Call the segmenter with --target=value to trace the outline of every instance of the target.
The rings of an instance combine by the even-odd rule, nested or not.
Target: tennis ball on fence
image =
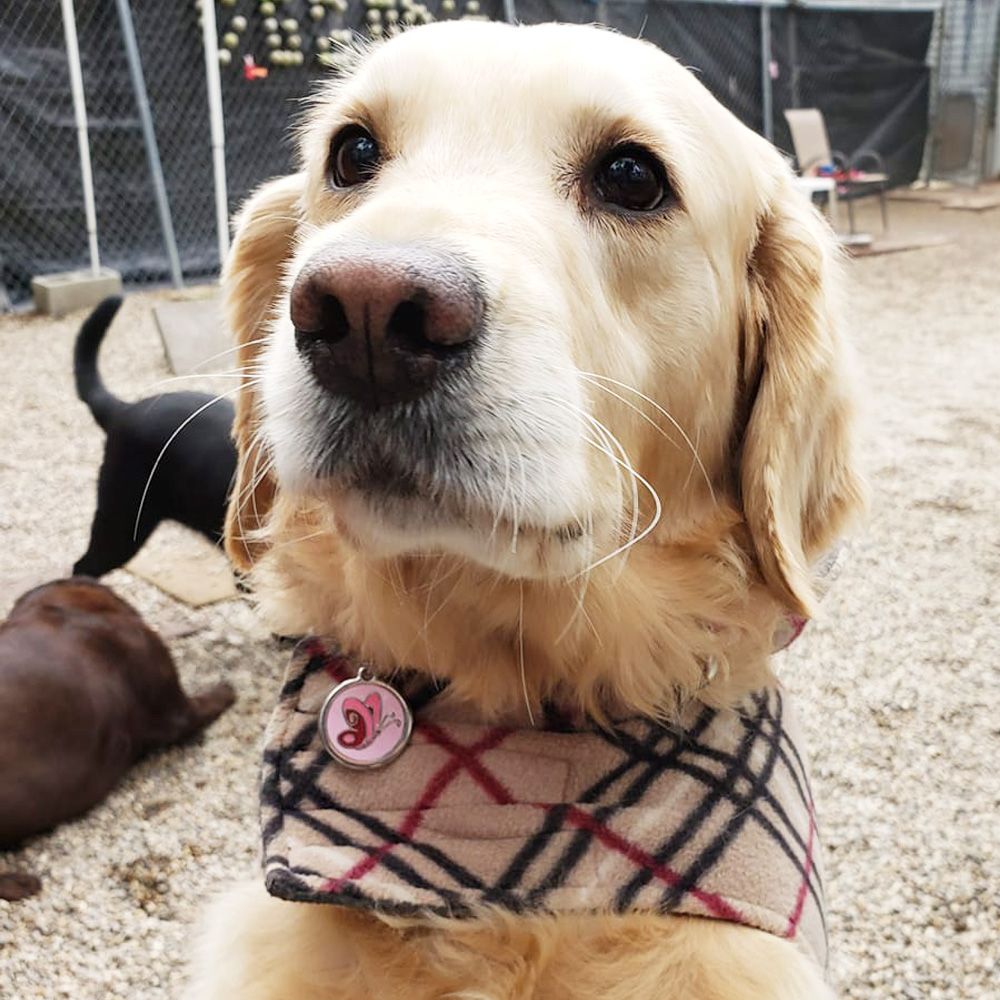
[[[383,36],[383,28],[381,23],[371,23],[368,30],[371,37],[376,38]]]
[[[479,0],[467,0],[465,7],[466,12],[470,14],[478,14],[480,10],[480,5]]]
[[[245,17],[241,15],[233,17],[231,24],[233,31],[241,33],[247,28],[247,21]]]
[[[295,52],[291,53],[293,65],[300,66],[304,64],[304,55],[300,50]]]
[[[259,13],[267,18],[271,16],[276,12],[275,4],[269,0],[264,0],[259,7]]]
[[[231,31],[225,33],[222,38],[222,42],[223,46],[229,49],[235,49],[239,43],[239,38],[237,34]]]
[[[321,36],[315,39],[315,48],[320,52],[328,52],[330,49],[332,44],[329,38]]]
[[[366,18],[369,24],[377,24],[381,22],[381,14],[379,10],[375,9],[369,9],[366,14]]]
[[[301,48],[302,44],[302,39],[300,35],[296,34],[292,34],[287,38],[286,43],[290,49],[297,50]]]
[[[268,47],[272,49],[279,49],[282,43],[282,39],[280,35],[276,33],[272,33],[267,35],[265,42]]]
[[[385,12],[385,20],[390,24],[395,24],[398,22],[399,16],[398,12],[394,9],[390,9]]]
[[[297,20],[293,18],[288,18],[281,21],[281,28],[287,33],[293,33],[297,31],[299,27],[299,24]]]
[[[235,6],[236,0],[221,0],[223,6],[230,7]]]
[[[218,51],[218,59],[221,66],[229,66],[232,61],[232,53],[227,49],[222,49]]]
[[[340,13],[345,13],[348,8],[348,0],[331,0],[331,6]]]
[[[451,13],[455,10],[456,6],[455,0],[442,0],[440,6],[441,10],[447,13]]]
[[[279,27],[277,19],[270,16],[263,21],[263,26],[268,33],[274,33],[278,31]]]
[[[309,13],[311,18],[316,22],[320,21],[326,16],[326,12],[322,6],[318,4],[315,4],[310,7]]]
[[[402,19],[405,24],[412,25],[416,23],[417,15],[413,9],[406,9],[402,15]]]

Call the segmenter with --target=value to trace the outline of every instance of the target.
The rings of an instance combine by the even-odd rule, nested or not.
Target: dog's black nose
[[[292,286],[290,305],[298,351],[307,361],[317,382],[334,395],[347,396],[372,408],[413,399],[425,393],[443,372],[465,361],[482,327],[484,298],[472,269],[453,255],[428,248],[369,244],[342,244],[316,254],[303,268]]]

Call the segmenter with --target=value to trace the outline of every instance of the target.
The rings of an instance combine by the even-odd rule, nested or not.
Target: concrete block
[[[195,608],[238,597],[230,564],[221,549],[195,533],[169,525],[174,531],[159,530],[145,547],[127,564],[126,569],[132,574],[151,583],[162,591],[189,606]]]
[[[37,276],[32,279],[32,290],[37,311],[56,317],[61,316],[69,312],[92,307],[109,295],[121,294],[122,282],[120,274],[112,269],[103,268],[95,275],[90,269]]]
[[[234,343],[226,328],[219,295],[215,293],[209,297],[189,300],[159,302],[153,309],[171,370],[177,375],[194,374],[209,374],[232,369],[235,365]]]

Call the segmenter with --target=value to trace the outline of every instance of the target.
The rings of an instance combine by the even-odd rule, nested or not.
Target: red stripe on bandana
[[[794,907],[789,917],[788,925],[784,936],[789,939],[793,939],[796,934],[803,912],[814,862],[814,839],[816,826],[814,812],[811,802],[808,811],[809,822],[807,840],[805,862],[803,866],[803,876],[798,890]]]
[[[677,872],[659,862],[649,854],[605,826],[588,813],[575,807],[570,807],[566,813],[566,822],[592,833],[604,845],[618,852],[635,865],[648,871],[655,877],[670,887],[675,887],[681,880]],[[735,908],[719,895],[692,887],[687,893],[703,904],[714,916],[728,921],[745,924],[746,920]],[[559,807],[543,806],[546,810]]]
[[[337,879],[327,880],[322,891],[333,893],[338,892],[348,882],[359,880],[374,869],[384,857],[403,841],[411,839],[421,824],[426,811],[433,807],[448,786],[462,770],[477,767],[483,770],[477,759],[480,754],[498,746],[510,733],[510,729],[500,728],[491,730],[482,739],[467,747],[456,744],[445,736],[443,732],[431,724],[418,724],[416,730],[448,752],[449,758],[427,783],[417,802],[407,814],[397,832],[400,840],[386,841]],[[498,787],[503,788],[494,780]]]

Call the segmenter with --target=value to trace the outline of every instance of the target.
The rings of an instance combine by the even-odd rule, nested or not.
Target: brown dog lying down
[[[9,847],[78,815],[104,799],[130,766],[150,751],[189,739],[205,728],[236,700],[231,685],[222,682],[191,698],[181,689],[169,650],[132,607],[104,586],[85,577],[47,583],[23,595],[0,627],[0,704],[4,707],[0,743],[0,848]],[[20,898],[39,886],[30,876],[0,875],[0,898]]]

